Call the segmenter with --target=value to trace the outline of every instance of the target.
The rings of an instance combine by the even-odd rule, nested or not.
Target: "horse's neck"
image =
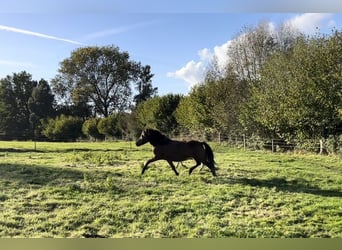
[[[153,146],[164,145],[169,143],[173,141],[169,138],[163,135],[161,135],[160,138],[157,138],[150,140],[150,144]]]

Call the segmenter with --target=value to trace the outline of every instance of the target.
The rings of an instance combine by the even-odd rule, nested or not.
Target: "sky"
[[[131,59],[151,66],[151,70],[154,75],[152,82],[153,86],[158,87],[158,94],[162,95],[170,93],[181,94],[187,94],[192,86],[202,81],[207,66],[215,55],[222,64],[227,59],[226,52],[227,44],[238,35],[244,26],[255,26],[261,21],[270,23],[273,27],[278,27],[285,22],[290,23],[301,31],[309,35],[315,33],[318,27],[321,32],[328,33],[334,28],[341,31],[342,25],[342,5],[340,0],[289,0],[285,1],[255,0],[224,1],[218,0],[205,1],[201,0],[193,1],[175,0],[171,1],[141,0],[112,1],[102,0],[93,1],[69,0],[50,1],[46,0],[22,0],[12,1],[2,0],[0,4],[0,79],[24,70],[33,75],[34,80],[44,79],[49,81],[58,73],[59,63],[70,56],[72,51],[78,48],[88,46],[104,46],[111,45],[118,46],[121,51],[127,51]]]

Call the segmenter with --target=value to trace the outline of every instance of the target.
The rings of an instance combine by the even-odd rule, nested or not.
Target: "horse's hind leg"
[[[179,174],[176,169],[176,168],[173,163],[172,161],[168,161],[168,162],[172,169],[178,177]]]
[[[193,171],[194,169],[198,167],[201,163],[201,162],[196,160],[196,165],[190,168],[189,171],[189,176]]]
[[[207,165],[214,177],[215,176],[216,177],[217,176],[214,164],[211,162],[206,162],[205,166],[206,165]]]
[[[187,169],[187,166],[182,163],[184,162],[178,162],[176,167],[177,169],[180,163],[181,165],[181,166]]]

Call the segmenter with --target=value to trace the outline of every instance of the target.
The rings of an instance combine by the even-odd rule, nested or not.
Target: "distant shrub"
[[[120,128],[118,126],[118,117],[114,115],[107,117],[101,119],[98,123],[97,127],[99,132],[107,137],[121,137],[122,135]]]
[[[342,135],[334,135],[336,136],[331,135],[325,140],[324,145],[329,154],[336,153],[342,153]]]
[[[95,139],[100,139],[100,140],[104,139],[104,135],[99,132],[98,128],[98,124],[100,120],[99,118],[92,118],[85,121],[82,126],[82,130],[83,134],[87,136],[88,137]]]
[[[43,125],[43,129],[42,134],[46,136],[47,138],[51,140],[66,141],[74,141],[78,138],[82,136],[82,121],[80,118],[76,117],[62,115],[60,116],[59,116],[54,119],[48,119]]]

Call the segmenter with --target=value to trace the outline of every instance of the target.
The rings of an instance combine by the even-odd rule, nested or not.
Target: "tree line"
[[[6,76],[0,80],[0,138],[5,139],[43,139],[67,141],[76,139],[82,136],[92,137],[96,139],[102,139],[106,136],[122,136],[131,132],[131,110],[142,102],[156,95],[158,89],[152,86],[153,75],[150,66],[131,60],[128,53],[114,46],[94,46],[80,48],[73,51],[70,56],[61,62],[56,76],[51,80],[50,84],[44,79],[37,81],[32,79],[32,75],[25,71]],[[94,122],[98,125],[96,134],[91,126]]]
[[[165,133],[172,134],[205,135],[214,133],[256,135],[264,137],[288,140],[297,139],[332,139],[335,148],[342,148],[342,31],[332,30],[330,34],[322,34],[318,31],[313,35],[308,36],[285,24],[276,29],[267,23],[260,23],[253,27],[245,27],[231,41],[228,48],[228,62],[222,67],[215,58],[208,68],[203,82],[193,87],[187,95],[170,94],[162,96],[157,96],[157,89],[152,84],[153,75],[150,66],[130,60],[128,52],[121,52],[118,47],[113,46],[80,48],[72,52],[70,57],[62,61],[57,76],[48,84],[47,80],[34,81],[28,72],[17,73],[0,80],[0,136],[13,139],[24,134],[30,137],[43,137],[55,140],[73,140],[81,136],[85,136],[95,139],[103,139],[107,137],[125,137],[133,138],[142,129],[147,126],[156,128]]]

